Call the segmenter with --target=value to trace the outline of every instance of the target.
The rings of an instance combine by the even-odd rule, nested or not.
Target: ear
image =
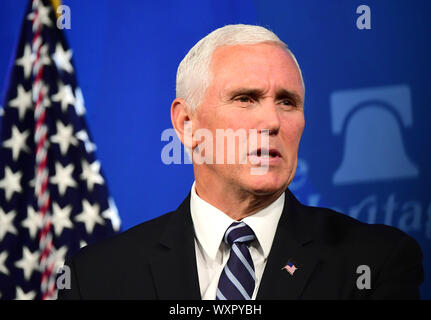
[[[171,109],[171,118],[172,124],[179,138],[186,148],[187,147],[193,149],[198,142],[192,140],[192,119],[190,113],[189,115],[188,106],[186,102],[183,98],[177,98],[172,102]]]

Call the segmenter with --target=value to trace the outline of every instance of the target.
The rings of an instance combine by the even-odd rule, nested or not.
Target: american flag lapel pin
[[[281,270],[286,270],[289,274],[293,276],[294,272],[298,269],[292,262],[288,262]]]

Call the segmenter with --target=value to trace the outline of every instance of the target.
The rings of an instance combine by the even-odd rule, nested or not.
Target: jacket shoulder
[[[93,262],[98,264],[112,260],[122,259],[138,256],[141,258],[151,251],[154,246],[156,246],[168,220],[175,212],[173,211],[137,225],[119,234],[102,240],[82,248],[73,258],[74,262],[81,263],[87,263],[91,264]]]
[[[155,299],[155,292],[152,282],[149,262],[152,254],[158,246],[159,240],[167,222],[174,212],[171,212],[138,225],[120,234],[89,245],[83,248],[75,255],[67,259],[66,264],[70,268],[71,280],[71,287],[66,290],[59,290],[59,299],[131,299],[140,298]]]
[[[301,213],[310,217],[308,221],[312,224],[322,264],[330,266],[327,270],[329,275],[332,269],[337,270],[337,274],[347,286],[345,290],[354,297],[370,299],[417,299],[419,295],[419,285],[423,282],[424,276],[422,261],[423,257],[422,251],[417,241],[407,234],[395,227],[381,224],[368,224],[331,209],[303,206]],[[367,266],[371,276],[372,290],[365,292],[357,292],[358,266]]]
[[[404,232],[397,228],[392,226],[381,224],[369,224],[358,220],[352,217],[329,208],[315,207],[307,206],[303,205],[305,212],[311,216],[314,221],[314,232],[323,239],[336,241],[337,240],[353,240],[357,246],[377,246],[390,247],[402,240],[408,239],[408,241],[417,242]]]

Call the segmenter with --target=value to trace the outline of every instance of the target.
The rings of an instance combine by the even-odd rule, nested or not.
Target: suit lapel
[[[190,211],[190,193],[183,202],[171,216],[166,228],[161,238],[160,246],[150,263],[156,289],[157,295],[159,299],[201,299],[199,285],[196,261],[194,239],[194,231]]]
[[[277,229],[272,246],[257,295],[257,299],[299,299],[311,275],[319,261],[319,254],[313,244],[313,237],[312,233],[313,225],[311,217],[306,216],[306,213],[301,210],[301,205],[287,189],[286,194],[284,208]],[[288,263],[292,264],[298,269],[292,274],[282,268]]]

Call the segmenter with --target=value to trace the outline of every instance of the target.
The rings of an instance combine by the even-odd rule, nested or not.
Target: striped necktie
[[[249,250],[248,245],[256,238],[252,229],[243,222],[234,222],[226,231],[224,237],[224,241],[231,247],[230,256],[220,276],[216,297],[217,300],[251,300],[255,286],[255,276],[254,265]]]

